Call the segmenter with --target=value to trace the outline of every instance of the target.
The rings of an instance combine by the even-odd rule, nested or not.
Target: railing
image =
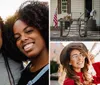
[[[82,22],[81,17],[84,16],[85,12],[83,13],[82,13],[78,19],[77,23],[78,22],[79,33],[80,37],[86,37],[87,35],[87,21],[89,20],[84,18],[83,22],[84,20],[84,29],[81,29],[82,26],[80,25],[82,25],[81,20]]]
[[[85,13],[77,12],[73,12],[76,13],[80,14],[80,17],[79,15],[77,19],[72,19],[73,23],[75,21],[77,21],[77,24],[74,24],[78,26],[79,33],[80,37],[86,37],[87,35],[87,25],[86,27],[87,20],[83,19],[82,21],[81,17],[84,16]],[[60,22],[60,28],[61,26],[60,31],[60,36],[63,36],[64,38],[63,33],[64,28],[66,30],[67,29],[66,33],[67,32],[68,33],[64,36],[68,36],[71,28],[71,23],[72,25],[71,21],[68,21],[64,19],[59,20]],[[82,29],[81,30],[82,26],[81,22],[84,21],[84,29]],[[71,15],[72,17],[72,14]],[[70,25],[69,26],[69,24],[70,24]],[[68,25],[68,26],[67,27],[67,25]]]
[[[82,14],[82,12],[71,12],[71,17],[74,19],[78,19]]]

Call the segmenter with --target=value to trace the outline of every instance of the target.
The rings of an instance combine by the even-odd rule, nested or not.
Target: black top
[[[30,72],[29,68],[30,66],[30,64],[29,64],[22,73],[21,77],[18,83],[18,85],[27,85],[27,83],[35,77],[44,67],[39,70],[35,72]],[[43,74],[39,79],[40,80],[38,80],[32,85],[49,85],[49,71],[50,70],[46,71],[47,72]]]

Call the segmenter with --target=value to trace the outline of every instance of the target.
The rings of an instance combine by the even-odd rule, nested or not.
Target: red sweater
[[[93,76],[93,80],[94,78],[93,83],[96,84],[100,84],[100,62],[96,62],[98,63],[94,63],[93,66],[96,72],[96,76]],[[63,84],[64,85],[75,85],[74,82],[74,80],[69,78],[66,78]],[[82,77],[83,73],[81,72],[75,74],[78,76],[80,76],[80,81],[83,83],[84,82]]]

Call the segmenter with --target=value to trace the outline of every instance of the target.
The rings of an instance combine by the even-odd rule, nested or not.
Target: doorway
[[[86,16],[89,20],[90,16],[90,12],[92,11],[92,0],[85,0],[85,18]]]

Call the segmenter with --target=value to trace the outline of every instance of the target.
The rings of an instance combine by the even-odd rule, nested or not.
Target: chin
[[[80,68],[83,68],[85,66],[80,66]]]
[[[81,69],[85,66],[82,65],[83,66],[79,66],[77,67]]]
[[[30,53],[25,55],[30,59],[35,59],[39,56],[35,55],[34,55]]]

